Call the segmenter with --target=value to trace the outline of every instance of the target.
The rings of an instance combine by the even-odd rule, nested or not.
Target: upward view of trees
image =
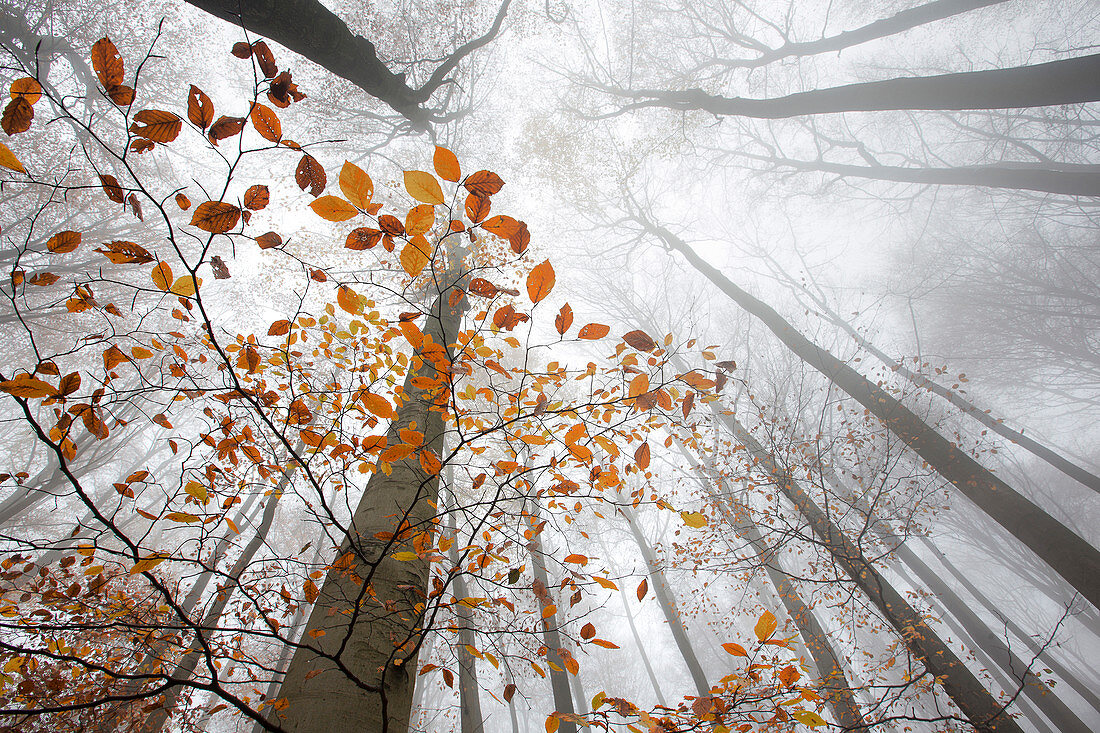
[[[621,731],[864,731],[1086,733],[1100,728],[1100,559],[1097,409],[1100,404],[1099,17],[1087,1],[953,0],[825,4],[756,0],[449,3],[188,0],[184,3],[45,3],[0,7],[4,90],[0,145],[3,463],[0,467],[0,731]]]

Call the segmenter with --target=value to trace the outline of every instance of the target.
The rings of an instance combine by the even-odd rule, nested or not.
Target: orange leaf
[[[434,224],[435,220],[435,211],[433,206],[426,204],[416,205],[406,214],[405,227],[406,232],[410,235],[424,234],[430,230]]]
[[[162,262],[153,268],[151,275],[154,283],[160,290],[167,291],[171,288],[173,281],[173,275],[171,267],[166,262]]]
[[[241,210],[237,207],[229,203],[217,201],[206,201],[199,205],[193,214],[190,224],[204,231],[215,234],[228,232],[234,228],[240,220]]]
[[[546,297],[554,287],[555,281],[555,272],[548,259],[533,268],[527,279],[527,290],[532,303],[536,304]]]
[[[443,204],[445,200],[439,182],[429,173],[418,171],[405,171],[404,176],[404,185],[409,194],[416,200],[429,204]]]
[[[279,336],[287,334],[290,331],[291,325],[290,321],[285,319],[274,322],[269,328],[267,334],[270,336]]]
[[[105,369],[110,371],[119,364],[132,361],[129,357],[116,346],[112,346],[103,352],[103,358]]]
[[[0,166],[19,172],[26,172],[25,168],[11,150],[4,144],[0,142]]]
[[[437,173],[442,179],[453,182],[458,182],[461,177],[461,172],[459,162],[455,154],[448,149],[436,145],[433,160],[434,167]]]
[[[360,300],[358,295],[349,287],[345,285],[341,285],[338,290],[337,295],[337,301],[339,306],[344,310],[352,314],[358,314],[360,311]]]
[[[328,221],[339,222],[349,220],[359,213],[357,209],[342,198],[336,196],[328,195],[319,198],[310,203],[310,207],[320,216]]]
[[[383,397],[361,389],[357,396],[363,403],[364,407],[373,414],[383,419],[392,419],[395,415],[393,408],[389,401]]]
[[[80,245],[83,236],[78,232],[65,230],[57,233],[50,238],[47,243],[47,249],[52,252],[57,253],[66,253],[74,251]]]
[[[612,649],[619,649],[620,647],[612,642],[602,639],[592,639],[592,643],[605,648]]]
[[[567,303],[562,306],[559,313],[555,319],[555,326],[560,335],[564,335],[570,327],[573,321],[573,313],[570,305]]]
[[[769,611],[764,611],[758,620],[754,628],[754,631],[759,641],[763,642],[773,634],[777,627],[777,618]]]
[[[468,218],[474,223],[481,222],[489,212],[491,204],[489,198],[472,193],[467,196],[465,203],[465,211]]]
[[[182,128],[182,120],[176,115],[170,112],[159,110],[147,109],[140,111],[134,115],[134,122],[129,129],[134,134],[159,143],[168,143],[176,139]]]
[[[608,334],[610,330],[608,326],[597,323],[589,323],[579,330],[578,337],[582,339],[596,340],[602,338]]]
[[[42,90],[40,84],[33,78],[29,77],[25,77],[13,81],[10,87],[10,95],[12,98],[21,97],[25,99],[29,104],[33,105],[42,97]]]
[[[551,714],[545,721],[545,729],[546,733],[555,733],[559,729],[560,721],[555,714]]]
[[[191,201],[187,196],[182,193],[177,193],[175,196],[175,201],[181,210],[185,210],[189,209],[191,205]]]
[[[213,104],[209,97],[200,89],[194,85],[191,85],[188,97],[188,119],[195,125],[204,130],[209,126],[213,120],[214,110]]]
[[[649,380],[646,374],[637,375],[631,382],[629,389],[629,397],[633,398],[646,393],[649,389]]]
[[[510,239],[519,233],[523,224],[511,216],[503,215],[498,215],[486,220],[482,225],[484,229],[503,239]]]
[[[132,242],[119,240],[106,243],[103,248],[98,248],[94,251],[104,254],[114,264],[143,264],[154,260],[153,256],[144,248]]]
[[[402,250],[400,256],[400,261],[403,268],[408,274],[414,277],[418,276],[423,270],[430,258],[430,244],[422,235],[418,234],[409,241]]]
[[[339,175],[339,187],[346,198],[355,206],[364,210],[370,204],[373,193],[373,183],[368,174],[354,164],[345,161]]]
[[[650,448],[648,442],[643,442],[635,452],[635,461],[639,469],[644,470],[649,466],[651,457],[650,452]]]
[[[643,578],[641,582],[638,586],[636,592],[638,600],[641,601],[645,596],[648,590],[648,579]]]
[[[250,118],[257,132],[264,138],[274,143],[278,143],[282,137],[281,124],[277,114],[270,108],[257,102],[253,107],[250,114]]]
[[[494,173],[486,170],[482,170],[474,173],[467,177],[463,184],[468,191],[479,196],[486,197],[496,194],[502,187],[505,183]]]
[[[102,85],[108,88],[122,84],[124,73],[123,62],[116,47],[109,38],[105,37],[96,42],[92,47],[91,58],[93,67]]]
[[[723,649],[732,655],[736,656],[747,657],[749,656],[745,649],[740,645],[732,642],[722,644]]]
[[[257,211],[264,209],[270,201],[270,192],[266,185],[257,184],[248,188],[245,193],[243,200],[245,207],[252,210]]]

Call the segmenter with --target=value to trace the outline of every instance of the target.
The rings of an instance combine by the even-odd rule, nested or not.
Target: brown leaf
[[[143,221],[143,217],[142,208],[138,199],[134,193],[132,193],[128,196],[127,201],[130,206],[132,212],[139,221]]]
[[[114,176],[107,174],[99,175],[99,177],[102,187],[109,200],[120,204],[124,203],[124,198],[125,194],[118,181]]]
[[[93,68],[102,85],[106,88],[116,87],[122,84],[124,75],[124,65],[117,49],[108,37],[103,37],[92,46],[91,57]]]
[[[188,97],[188,119],[195,125],[204,131],[212,123],[214,114],[214,106],[209,96],[195,85],[191,85]]]
[[[232,47],[231,54],[241,59],[248,59],[252,54],[252,48],[248,43],[242,42],[236,42]]]
[[[56,233],[47,242],[47,248],[50,252],[59,253],[66,253],[74,251],[80,245],[82,237],[80,233],[74,231],[67,230]]]
[[[276,113],[268,107],[262,104],[256,103],[251,110],[250,117],[254,127],[261,136],[274,143],[278,143],[282,136],[281,123]]]
[[[270,200],[269,188],[265,185],[257,184],[248,188],[245,193],[243,200],[244,206],[255,211],[263,210],[268,204]]]
[[[144,247],[128,241],[117,240],[105,244],[103,247],[94,250],[103,254],[112,262],[116,264],[141,264],[154,261],[153,256]]]
[[[167,143],[175,140],[182,128],[182,120],[176,115],[170,112],[159,110],[147,109],[140,111],[134,115],[134,122],[129,129],[134,134],[159,143]]]
[[[210,263],[216,280],[217,279],[229,279],[231,276],[229,271],[224,261],[220,256],[215,255],[211,258]]]
[[[573,323],[573,313],[570,305],[567,303],[562,306],[559,313],[555,319],[555,326],[559,334],[564,335]]]
[[[245,122],[245,118],[233,117],[229,117],[223,115],[208,129],[207,136],[211,143],[217,145],[219,141],[237,135],[243,130]]]
[[[651,458],[650,448],[648,442],[643,442],[635,452],[634,457],[639,469],[644,470],[649,466]]]
[[[287,334],[290,330],[291,326],[291,322],[285,319],[274,322],[269,328],[267,334],[270,336],[279,336]]]
[[[10,136],[27,131],[30,127],[33,116],[33,108],[26,98],[20,96],[11,100],[6,106],[0,118],[0,126],[6,134]]]
[[[360,227],[351,231],[346,238],[345,247],[352,250],[365,250],[370,249],[377,245],[384,233],[380,230],[364,227]]]
[[[623,340],[632,347],[639,351],[651,351],[659,347],[648,334],[641,330],[635,330],[623,335]]]
[[[306,153],[300,161],[295,172],[295,178],[296,182],[302,190],[308,190],[315,197],[321,194],[327,184],[327,176],[323,168],[317,160]]]
[[[118,85],[106,89],[107,94],[113,103],[119,106],[128,106],[132,104],[135,98],[135,91],[132,87],[125,85]]]
[[[471,192],[467,197],[465,203],[465,213],[472,223],[477,223],[483,220],[488,213],[491,205],[490,200],[487,196],[481,196]]]
[[[596,632],[595,628],[592,623],[587,623],[581,628],[580,635],[582,639],[586,640],[590,639],[594,637]]]
[[[47,286],[52,284],[58,280],[59,276],[55,274],[47,272],[33,274],[27,281],[30,285],[41,286]]]
[[[260,40],[252,43],[252,53],[266,79],[274,78],[279,73],[272,53],[267,45],[264,41]]]
[[[129,357],[116,346],[112,346],[103,352],[104,365],[106,370],[110,371],[119,364],[132,361]]]
[[[307,96],[298,90],[297,85],[293,82],[291,73],[287,71],[283,71],[276,76],[271,82],[267,97],[276,106],[280,108],[285,108],[289,106],[292,101],[300,101]]]
[[[401,236],[405,234],[404,224],[401,220],[391,215],[383,215],[378,218],[378,223],[382,231],[393,236]]]
[[[59,383],[59,391],[62,396],[67,396],[74,393],[79,389],[81,382],[81,376],[79,372],[73,372],[62,377]]]
[[[256,238],[257,243],[261,249],[277,248],[282,246],[283,242],[279,234],[272,231],[261,235]]]
[[[466,189],[471,193],[481,196],[487,197],[495,194],[500,191],[504,183],[497,174],[486,170],[482,170],[474,173],[467,177],[463,184]]]
[[[648,579],[643,578],[641,582],[637,588],[637,597],[640,602],[645,596],[648,590]]]
[[[213,201],[207,201],[199,205],[194,213],[190,224],[210,233],[224,233],[233,229],[240,219],[241,211],[238,207],[225,202]]]
[[[512,251],[518,254],[522,254],[527,248],[530,242],[530,233],[525,222],[521,221],[519,230],[513,236],[509,237],[509,241]]]

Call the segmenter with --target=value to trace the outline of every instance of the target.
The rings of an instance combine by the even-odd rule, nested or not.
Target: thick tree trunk
[[[940,474],[995,521],[1032,550],[1092,604],[1100,608],[1100,552],[947,440],[892,396],[828,352],[809,341],[773,309],[737,286],[665,228],[640,219],[650,232],[660,238],[670,249],[680,252],[690,264],[739,305],[760,320],[795,354],[866,408]]]
[[[810,56],[825,53],[840,52],[851,47],[882,38],[902,33],[916,27],[974,10],[1002,3],[1008,0],[934,0],[926,4],[903,10],[887,18],[881,19],[855,29],[812,41],[787,43],[764,53],[756,59],[721,62],[723,66],[734,68],[757,68],[785,58]]]
[[[338,556],[326,578],[279,694],[289,703],[278,715],[278,722],[287,732],[368,730],[383,733],[404,733],[408,727],[416,667],[416,647],[420,637],[421,606],[427,585],[429,566],[426,560],[398,561],[393,554],[413,550],[411,539],[392,537],[401,523],[420,531],[431,531],[440,477],[425,470],[415,453],[392,464],[388,473],[378,468],[367,483]],[[447,393],[450,356],[466,300],[452,308],[447,302],[449,291],[445,289],[430,309],[423,342],[411,362],[396,415],[387,432],[388,446],[403,443],[398,431],[412,427],[424,434],[422,448],[441,456],[445,441],[442,408],[435,402]],[[425,377],[441,385],[428,391],[416,385]]]
[[[828,515],[736,419],[714,410],[716,417],[738,442],[745,446],[757,462],[772,478],[777,489],[792,502],[832,557],[864,592],[914,655],[937,680],[974,727],[982,733],[1023,733],[1020,727],[985,687],[925,621],[875,568],[858,547],[830,520]]]
[[[715,115],[773,119],[833,113],[896,110],[972,110],[1022,108],[1084,103],[1100,101],[1100,54],[1020,67],[919,77],[905,77],[819,89],[769,99],[731,98],[708,94],[699,89],[676,91],[652,89],[626,90],[605,86],[599,88],[614,95],[635,100],[624,108],[654,107],[705,111]]]
[[[678,612],[676,601],[653,551],[640,529],[633,511],[627,504],[619,509],[626,520],[638,548],[646,564],[647,572],[657,600],[678,648],[692,677],[697,693],[701,697],[710,697],[711,686],[697,658],[692,644]]]

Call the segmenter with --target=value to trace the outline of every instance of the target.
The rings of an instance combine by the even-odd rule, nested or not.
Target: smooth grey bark
[[[484,721],[480,703],[476,659],[467,649],[467,645],[475,646],[474,620],[472,610],[461,603],[456,603],[456,612],[458,627],[458,645],[457,653],[459,668],[460,724],[461,733],[482,733],[484,729]],[[470,597],[464,575],[458,570],[453,580],[455,597],[461,599]],[[449,550],[449,556],[457,571],[459,560],[456,541]],[[453,471],[448,465],[448,479]],[[454,529],[452,517],[451,527],[452,533]]]
[[[422,635],[420,624],[429,573],[428,560],[398,561],[393,553],[413,550],[412,537],[394,537],[403,522],[414,530],[431,531],[438,498],[439,476],[425,471],[416,453],[392,463],[390,474],[378,469],[369,478],[336,559],[327,575],[306,627],[306,634],[293,657],[279,694],[289,703],[275,722],[289,732],[370,730],[385,733],[403,733],[408,728],[416,670],[416,650]],[[399,407],[386,433],[388,446],[404,442],[398,432],[414,424],[424,436],[421,448],[441,456],[445,445],[442,407],[435,402],[445,393],[452,348],[467,303],[464,297],[452,307],[448,302],[452,282],[444,282],[428,314],[421,345],[406,377]],[[417,386],[420,377],[440,382],[439,392]]]
[[[910,650],[936,679],[974,727],[982,733],[1023,733],[1021,728],[993,697],[990,692],[927,624],[924,619],[871,563],[856,544],[832,522],[828,515],[789,473],[785,471],[740,422],[730,415],[723,414],[712,406],[713,414],[738,442],[745,446],[760,467],[770,475],[779,491],[793,503],[833,559],[864,592]]]
[[[619,594],[628,624],[637,648],[637,652],[642,662],[655,693],[658,703],[662,706],[667,706],[660,684],[654,671],[647,652],[637,629],[625,590],[619,588]]]
[[[847,177],[855,177],[873,180],[930,185],[964,185],[1015,190],[1026,190],[1064,195],[1096,197],[1100,195],[1100,165],[1078,164],[1055,165],[1005,162],[996,164],[962,166],[946,168],[931,168],[878,165],[857,165],[798,159],[738,152],[737,156],[761,161],[780,168],[827,173]]]
[[[551,666],[549,673],[554,703],[556,712],[571,715],[575,714],[566,667],[559,650],[563,648],[557,625],[557,612],[547,617],[543,616],[542,621],[544,643],[548,649],[546,660]],[[550,593],[550,587],[540,540],[536,534],[527,545],[532,561],[533,577]],[[561,720],[558,730],[564,733],[578,733],[577,724],[571,720]],[[538,498],[533,501],[532,524],[536,526],[539,522]]]
[[[427,129],[433,117],[431,111],[422,107],[434,92],[447,81],[447,76],[464,57],[493,40],[500,30],[510,2],[504,1],[490,29],[486,34],[463,45],[441,62],[425,85],[417,90],[409,86],[404,74],[394,73],[380,60],[372,41],[352,33],[344,21],[316,0],[186,0],[191,4],[217,17],[275,41],[354,84],[403,115],[418,129]]]
[[[633,99],[613,114],[646,107],[660,107],[678,110],[699,110],[722,116],[737,116],[764,119],[780,119],[807,115],[890,110],[970,110],[1022,108],[1084,103],[1100,101],[1100,55],[1089,55],[1071,59],[1011,68],[916,77],[905,77],[812,90],[779,97],[763,99],[717,96],[699,90],[624,89],[602,84],[592,84],[595,88],[615,96]]]
[[[624,504],[619,510],[624,517],[646,565],[647,572],[657,600],[679,650],[687,666],[699,696],[708,698],[711,693],[711,686],[696,655],[692,644],[679,614],[676,601],[653,551],[637,523],[637,519],[629,505]]]
[[[670,249],[679,253],[698,271],[741,307],[762,322],[785,346],[877,417],[928,464],[996,522],[1033,551],[1093,605],[1100,607],[1100,551],[1018,492],[937,432],[890,394],[808,339],[768,305],[741,289],[666,228],[654,224],[636,213],[635,219]]]
[[[758,68],[786,58],[811,56],[824,53],[839,52],[864,43],[905,32],[919,26],[982,8],[1003,3],[1008,0],[934,0],[923,5],[905,9],[891,16],[854,29],[811,41],[785,43],[777,48],[767,50],[755,59],[720,60],[716,64],[729,68]]]

